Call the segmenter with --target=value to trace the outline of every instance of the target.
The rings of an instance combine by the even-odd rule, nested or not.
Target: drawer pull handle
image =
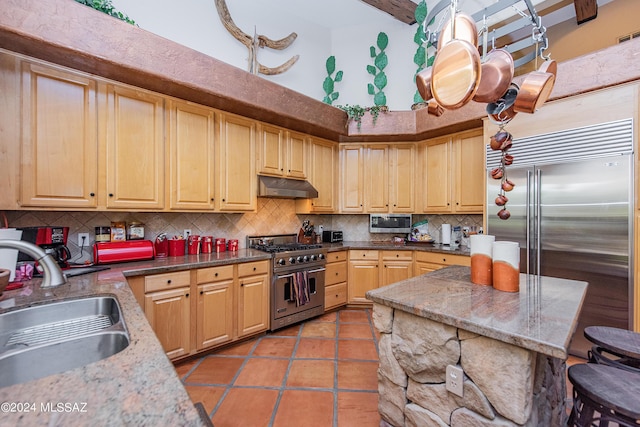
[[[213,275],[216,277],[218,277],[218,273],[217,272]]]
[[[255,267],[253,267],[253,271],[256,271],[258,269]]]
[[[169,278],[167,281],[167,284],[171,284],[172,282],[171,278],[170,280]]]

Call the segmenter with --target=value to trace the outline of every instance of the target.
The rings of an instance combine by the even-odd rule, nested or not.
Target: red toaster
[[[129,241],[109,242],[99,242],[94,244],[93,249],[93,256],[94,264],[103,264],[125,262],[132,261],[149,260],[154,258],[154,243],[148,240],[133,240]]]

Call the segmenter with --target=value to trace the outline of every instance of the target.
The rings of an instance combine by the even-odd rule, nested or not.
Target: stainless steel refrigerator
[[[591,345],[584,337],[584,327],[591,325],[604,325],[627,329],[632,327],[633,275],[632,263],[633,235],[633,120],[628,119],[519,139],[516,134],[510,152],[514,157],[514,163],[506,168],[508,179],[515,183],[514,190],[505,193],[509,200],[506,206],[511,215],[506,221],[496,215],[501,208],[494,204],[500,189],[500,181],[487,174],[487,233],[496,236],[496,240],[518,241],[521,249],[521,271],[525,273],[580,280],[590,283],[569,352],[585,358]],[[487,172],[499,165],[501,153],[487,148]]]

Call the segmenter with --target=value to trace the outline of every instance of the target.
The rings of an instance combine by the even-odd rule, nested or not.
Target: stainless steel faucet
[[[0,241],[0,248],[16,249],[29,255],[35,259],[43,268],[43,279],[41,285],[42,288],[50,288],[59,286],[65,284],[68,280],[53,257],[38,246],[29,242],[18,240],[11,240],[5,239]]]

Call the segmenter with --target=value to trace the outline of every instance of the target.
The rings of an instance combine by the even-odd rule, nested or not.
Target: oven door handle
[[[321,272],[326,270],[326,268],[322,267],[314,270],[312,270],[308,271],[309,274],[314,273],[316,273]]]
[[[280,279],[289,278],[294,276],[294,273],[289,273],[291,274],[281,275],[276,275],[276,279]]]

